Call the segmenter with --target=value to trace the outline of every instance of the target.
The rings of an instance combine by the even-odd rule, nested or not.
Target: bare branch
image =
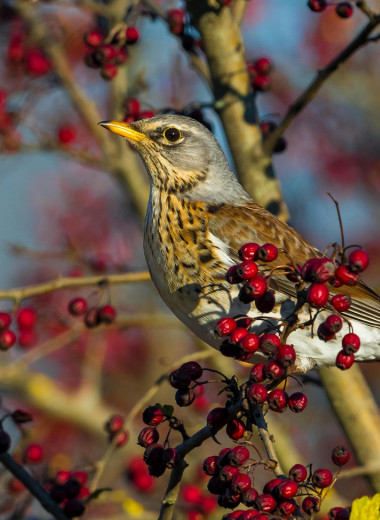
[[[235,0],[232,5],[231,8],[232,15],[234,19],[238,25],[241,25],[243,21],[245,12],[247,8],[249,0]]]
[[[267,424],[264,417],[261,407],[258,405],[256,405],[253,410],[253,416],[254,422],[258,428],[258,432],[263,443],[269,460],[274,462],[275,466],[273,470],[276,476],[282,475],[283,473],[274,445],[274,440],[271,434],[269,433]]]

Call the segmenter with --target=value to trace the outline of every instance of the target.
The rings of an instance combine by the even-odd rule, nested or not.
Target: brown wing
[[[208,204],[208,226],[211,233],[228,245],[230,257],[238,261],[237,252],[243,244],[250,242],[264,243],[269,242],[286,251],[296,263],[303,264],[310,258],[321,255],[320,251],[311,246],[298,232],[252,201],[242,205],[236,206],[227,204],[217,205]],[[361,281],[357,286],[351,287],[346,286],[342,289],[330,288],[331,293],[342,293],[349,294],[353,300],[350,310],[344,314],[347,318],[356,320],[370,326],[380,328],[380,296]],[[294,297],[295,293],[294,285],[283,276],[274,276],[272,284],[274,289]],[[282,265],[290,263],[287,254],[280,253],[278,258],[272,265]]]

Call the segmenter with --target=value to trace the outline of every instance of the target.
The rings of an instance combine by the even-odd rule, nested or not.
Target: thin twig
[[[335,204],[338,217],[341,235],[342,244],[341,245],[344,252],[345,246],[344,231],[343,226],[340,209],[338,201],[333,197],[331,193],[327,192],[328,196],[331,198],[334,203]]]
[[[253,423],[257,426],[258,432],[263,443],[269,460],[274,462],[275,466],[273,470],[276,476],[282,475],[283,473],[274,445],[273,439],[268,430],[268,427],[266,422],[261,408],[259,405],[255,405],[252,410],[253,416]]]
[[[264,149],[267,154],[271,155],[278,140],[300,112],[304,110],[309,103],[313,100],[322,86],[329,77],[360,48],[369,42],[368,36],[380,22],[380,13],[371,15],[367,24],[348,46],[323,69],[319,71],[316,77],[304,91],[289,108],[284,118],[270,135],[264,142]],[[365,5],[364,1],[359,3]]]

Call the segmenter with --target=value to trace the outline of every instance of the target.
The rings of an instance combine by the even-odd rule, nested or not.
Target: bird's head
[[[221,193],[238,191],[241,198],[244,191],[229,168],[226,158],[219,144],[211,132],[203,125],[197,121],[184,116],[174,115],[163,115],[147,119],[141,120],[131,123],[112,121],[101,122],[100,125],[125,138],[140,155],[146,166],[153,186],[170,193],[177,193],[195,199],[213,202],[227,202],[226,196],[221,200],[217,200],[218,186]],[[236,192],[228,200],[234,199],[239,197]]]

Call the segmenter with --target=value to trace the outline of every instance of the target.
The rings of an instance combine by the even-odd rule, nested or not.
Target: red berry
[[[244,260],[244,261],[237,265],[236,268],[236,272],[239,277],[243,280],[247,280],[252,278],[257,275],[258,271],[258,267],[256,263],[252,260]]]
[[[226,432],[229,437],[235,440],[238,440],[243,437],[246,430],[245,424],[239,419],[232,419],[234,420],[227,422]]]
[[[318,283],[314,283],[310,285],[310,286],[307,292],[307,300],[310,305],[317,308],[321,308],[327,303],[329,295],[329,291],[325,284]]]
[[[300,274],[303,280],[314,283],[323,283],[328,281],[332,279],[334,275],[336,267],[334,263],[330,259],[326,258],[311,258],[301,267]]]
[[[256,70],[259,74],[263,74],[266,75],[271,73],[273,67],[272,63],[269,59],[269,58],[264,57],[259,59],[254,63],[254,66]]]
[[[181,493],[184,500],[190,504],[198,505],[200,501],[202,496],[202,495],[201,491],[199,487],[195,485],[188,484],[183,487],[182,492],[183,493]]]
[[[337,354],[336,361],[336,365],[339,369],[344,370],[349,369],[353,364],[355,360],[353,353],[352,355],[346,354],[344,350],[342,350]]]
[[[276,492],[279,497],[284,498],[292,498],[297,494],[298,488],[298,484],[293,480],[289,479],[285,480],[277,486],[277,488]]]
[[[356,353],[359,349],[361,344],[359,336],[353,333],[348,333],[343,337],[342,342],[342,347],[345,353],[350,355]]]
[[[275,494],[278,485],[283,482],[283,479],[277,478],[271,480],[266,483],[263,489],[263,492],[266,494]]]
[[[255,254],[255,259],[266,262],[271,262],[275,260],[278,256],[278,251],[277,247],[273,244],[269,243],[266,243],[257,250]]]
[[[138,444],[146,448],[157,443],[159,439],[159,434],[156,428],[150,427],[145,427],[147,428],[143,428],[139,434],[138,439]]]
[[[8,328],[11,323],[12,318],[11,317],[9,313],[5,312],[0,312],[0,331],[1,331]]]
[[[142,416],[143,420],[144,423],[150,426],[156,426],[161,423],[164,418],[164,415],[162,409],[157,406],[148,406],[144,411]]]
[[[194,361],[190,361],[185,363],[180,366],[178,370],[180,380],[181,379],[190,379],[190,381],[195,381],[201,377],[203,373],[203,369],[201,367],[198,363]]]
[[[118,414],[113,414],[108,420],[105,424],[104,426],[105,430],[109,433],[115,433],[121,430],[124,426],[124,417]]]
[[[346,464],[350,458],[350,452],[345,447],[341,446],[338,446],[333,449],[331,457],[334,464],[338,466],[342,466]]]
[[[124,102],[124,106],[126,109],[128,114],[134,116],[136,116],[140,111],[140,102],[135,98],[127,98]]]
[[[306,395],[301,392],[297,392],[290,395],[288,402],[289,409],[295,413],[297,413],[301,412],[306,408],[307,404],[307,399]]]
[[[218,477],[222,482],[227,483],[231,482],[231,481],[235,476],[239,474],[239,469],[235,466],[233,466],[226,464],[220,470]]]
[[[226,337],[230,335],[237,327],[237,323],[236,323],[235,319],[226,317],[219,320],[216,327],[215,332],[218,336],[222,337]]]
[[[249,303],[261,297],[267,290],[267,284],[265,279],[262,275],[257,275],[246,282],[241,289],[239,293],[239,299],[245,303]]]
[[[221,467],[227,464],[229,464],[228,459],[229,458],[227,458],[231,450],[230,448],[225,448],[221,450],[218,455],[218,463],[219,467]]]
[[[296,353],[293,346],[291,345],[281,345],[277,350],[276,357],[276,361],[279,363],[282,368],[286,368],[294,364],[296,357]]]
[[[320,324],[317,330],[317,332],[318,338],[326,342],[335,338],[335,333],[330,332],[326,327],[324,323],[323,323],[321,324]]]
[[[275,389],[268,395],[267,400],[268,403],[271,410],[281,413],[286,407],[288,402],[288,396],[286,392],[284,390],[280,389]]]
[[[331,520],[349,520],[350,516],[350,509],[345,508],[341,507],[335,507],[331,509],[330,510],[328,514],[328,519]]]
[[[138,119],[148,119],[154,117],[155,114],[151,111],[146,110],[146,111],[141,112],[138,117]]]
[[[85,312],[84,319],[85,326],[88,328],[95,328],[100,323],[99,314],[99,310],[97,307],[93,307],[91,308],[90,308]]]
[[[250,373],[249,380],[250,381],[257,383],[261,383],[265,379],[264,372],[264,368],[265,364],[263,363],[257,363],[257,364],[253,366]]]
[[[217,407],[210,411],[208,415],[207,416],[207,424],[211,430],[217,430],[224,426],[226,423],[228,419],[228,413],[226,409],[225,408]]]
[[[241,283],[243,281],[242,280],[238,274],[237,271],[237,265],[233,265],[227,270],[226,277],[226,281],[227,279],[228,283],[233,284]]]
[[[353,12],[353,7],[351,3],[349,2],[340,2],[336,7],[336,12],[339,17],[344,18],[350,18]]]
[[[243,338],[249,334],[247,330],[248,329],[246,329],[242,327],[238,327],[231,333],[230,337],[229,342],[233,344],[236,344],[240,342]]]
[[[207,475],[211,476],[217,473],[218,469],[217,460],[219,459],[215,456],[209,456],[204,460],[203,465],[203,470]]]
[[[25,348],[31,347],[37,344],[38,342],[38,336],[34,330],[26,330],[20,332],[17,339],[18,343],[19,346]]]
[[[293,480],[297,483],[300,483],[306,480],[308,473],[307,468],[304,466],[300,464],[295,464],[289,471],[289,478]]]
[[[253,260],[255,256],[256,252],[259,248],[259,244],[255,243],[247,243],[240,248],[239,252],[239,256],[243,261],[246,260]]]
[[[137,28],[131,26],[126,28],[126,43],[129,44],[135,44],[138,40],[140,35],[139,34],[139,30],[138,32]]]
[[[16,335],[11,330],[7,329],[0,331],[0,350],[4,351],[9,349],[9,348],[13,346],[16,340]]]
[[[105,65],[104,65],[102,69],[101,70],[101,77],[106,80],[112,80],[117,74],[118,70],[116,65],[109,63]]]
[[[324,325],[329,332],[334,334],[338,332],[342,329],[343,323],[342,318],[336,315],[332,314],[327,317],[324,323]]]
[[[254,488],[250,487],[250,488],[246,490],[242,493],[241,500],[244,505],[248,507],[253,507],[258,496],[258,491]]]
[[[257,404],[261,404],[264,403],[267,397],[268,392],[264,385],[257,383],[255,383],[247,388],[246,391],[245,395],[249,402]]]
[[[78,316],[83,315],[86,311],[88,306],[87,301],[83,298],[78,297],[71,300],[68,305],[68,312],[74,316]]]
[[[243,473],[238,473],[238,474],[234,476],[232,480],[230,485],[232,493],[240,494],[245,491],[249,489],[251,486],[251,478],[247,475]]]
[[[312,514],[314,512],[318,512],[319,510],[320,501],[318,497],[314,496],[309,496],[304,499],[302,503],[302,510],[308,514]]]
[[[43,449],[41,445],[37,444],[31,444],[26,447],[25,448],[23,454],[23,462],[26,464],[36,464],[40,463],[43,457]]]
[[[61,470],[62,471],[58,471],[55,478],[56,483],[60,484],[58,485],[62,485],[64,484],[68,481],[70,477],[70,473],[69,471]]]
[[[91,47],[97,47],[101,45],[104,39],[103,34],[99,29],[94,29],[89,31],[84,34],[84,40],[87,45]]]
[[[328,487],[331,483],[333,479],[333,477],[332,472],[328,469],[321,468],[313,472],[312,477],[312,483],[318,488],[322,489]]]
[[[265,75],[259,75],[254,79],[252,84],[254,89],[260,92],[265,92],[270,90],[271,86],[271,81],[269,76]]]
[[[244,465],[246,463],[250,456],[249,450],[244,446],[240,445],[236,446],[232,449],[226,454],[226,458],[228,462],[231,466],[236,466],[236,467]]]
[[[273,334],[264,334],[260,339],[260,350],[265,354],[269,356],[276,352],[279,347],[280,349],[281,343],[279,336]]]
[[[33,308],[29,307],[25,307],[18,312],[17,317],[17,324],[19,329],[22,330],[28,330],[32,328],[33,328],[36,323],[37,319],[37,314],[35,310]]]
[[[227,488],[223,493],[218,496],[218,505],[221,507],[234,509],[240,502],[240,494],[234,494],[230,488]]]
[[[163,461],[165,462],[166,466],[168,469],[172,469],[177,466],[180,460],[180,456],[176,449],[172,448],[168,447],[170,448],[166,448],[163,454]]]
[[[269,513],[275,510],[277,506],[277,503],[273,496],[269,494],[260,494],[256,500],[256,506],[260,511],[264,512]]]
[[[265,364],[264,369],[264,373],[267,378],[272,380],[276,380],[281,379],[284,375],[285,372],[283,368],[273,360],[270,360],[269,362]]]
[[[263,313],[268,313],[272,311],[274,307],[276,302],[275,299],[275,295],[274,291],[266,291],[263,295],[255,300],[256,309]]]
[[[77,498],[80,492],[82,486],[81,485],[79,481],[73,478],[70,478],[64,485],[66,497],[64,498]]]
[[[59,141],[63,144],[67,144],[75,142],[77,135],[77,131],[75,126],[73,125],[67,125],[60,127],[58,131],[58,137]]]
[[[336,294],[331,300],[331,302],[336,311],[340,312],[344,312],[348,310],[350,308],[351,304],[351,298],[349,295],[343,294]]]
[[[258,350],[260,341],[260,337],[256,334],[254,334],[248,333],[248,334],[243,337],[243,338],[239,340],[238,344],[240,349],[242,350],[243,354],[249,354],[249,357],[250,356]]]
[[[78,470],[71,472],[71,476],[74,480],[75,479],[83,486],[85,485],[88,479],[88,474],[84,471]]]
[[[186,407],[191,405],[194,401],[196,397],[195,391],[189,388],[180,388],[176,390],[175,398],[176,404],[181,407]]]
[[[183,31],[186,14],[184,10],[175,8],[167,11],[166,17],[169,27],[170,33],[177,35]]]
[[[25,64],[27,72],[28,72],[36,76],[41,76],[45,75],[49,72],[51,68],[51,64],[48,58],[41,52],[37,50],[38,51],[30,51],[27,55]]]
[[[308,0],[307,6],[314,12],[321,12],[325,10],[327,6],[327,1],[325,0]]]
[[[351,271],[348,266],[341,264],[343,265],[339,265],[335,272],[335,276],[338,281],[339,282],[345,285],[352,286],[356,285],[358,283],[359,279],[359,278],[358,274]]]
[[[349,256],[349,263],[351,271],[358,273],[363,271],[368,268],[369,262],[369,255],[364,251],[360,249],[359,249],[352,251]],[[343,4],[338,4],[341,5]]]

